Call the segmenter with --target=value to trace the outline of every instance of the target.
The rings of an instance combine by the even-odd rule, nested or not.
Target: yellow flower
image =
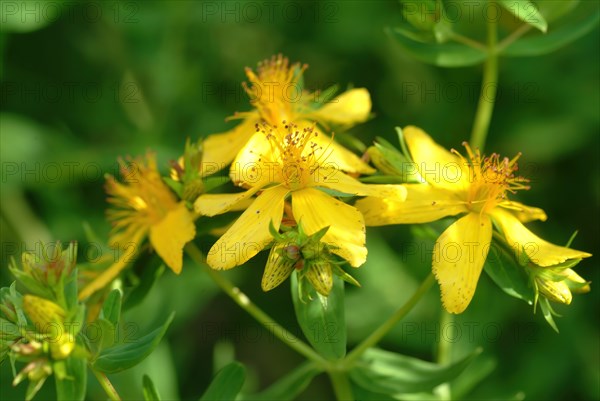
[[[110,282],[124,269],[138,251],[147,235],[153,248],[166,264],[178,275],[182,268],[183,246],[195,237],[194,214],[187,209],[184,201],[179,201],[163,181],[157,169],[155,155],[148,154],[145,161],[141,158],[134,159],[130,163],[120,162],[120,172],[124,182],[118,182],[113,176],[107,177],[106,190],[109,196],[108,201],[114,207],[107,212],[108,217],[113,223],[113,232],[109,241],[111,246],[123,250],[122,255],[116,262],[85,287],[79,295],[79,299],[84,299]]]
[[[451,313],[461,313],[466,309],[472,298],[489,249],[492,236],[492,223],[500,230],[506,241],[518,255],[523,252],[534,264],[544,267],[556,265],[567,260],[592,256],[587,253],[555,245],[541,239],[527,229],[522,223],[538,219],[543,221],[547,218],[543,210],[509,200],[506,194],[530,187],[525,185],[526,180],[516,175],[518,154],[514,159],[502,158],[496,154],[484,158],[477,149],[474,153],[466,143],[467,159],[455,151],[448,152],[433,141],[425,132],[415,127],[408,127],[402,132],[417,172],[425,182],[421,184],[406,184],[407,197],[405,202],[397,202],[391,199],[367,198],[357,202],[356,207],[363,212],[367,225],[426,223],[448,216],[464,214],[441,234],[434,247],[432,268],[441,288],[443,306]]]
[[[208,136],[203,143],[203,160],[208,173],[213,173],[229,164],[241,155],[253,149],[246,144],[257,134],[255,128],[257,123],[265,122],[273,127],[284,121],[292,121],[300,125],[304,122],[318,122],[322,127],[329,129],[330,124],[349,126],[366,121],[370,113],[371,103],[368,91],[363,88],[353,89],[346,92],[315,110],[311,103],[318,103],[320,94],[316,92],[311,94],[302,89],[300,81],[307,66],[296,64],[290,65],[288,59],[279,54],[259,64],[257,73],[246,67],[246,74],[251,84],[243,84],[254,110],[237,114],[232,118],[243,118],[242,122],[230,131]],[[337,152],[341,170],[354,173],[373,173],[374,170],[354,154],[326,137],[322,136],[314,139],[321,146],[326,145]]]
[[[249,189],[245,192],[230,194],[204,194],[195,201],[195,210],[203,215],[211,216],[229,211],[237,204],[262,191],[241,216],[213,246],[207,257],[208,264],[215,269],[228,269],[246,262],[272,241],[269,229],[270,222],[278,230],[282,220],[286,197],[291,196],[290,213],[296,222],[301,222],[305,233],[309,236],[324,228],[329,227],[321,241],[332,246],[332,251],[348,261],[354,267],[360,266],[366,260],[365,231],[363,216],[356,208],[336,199],[334,195],[364,196],[403,199],[405,195],[404,187],[396,185],[366,185],[342,172],[338,165],[336,149],[322,148],[318,139],[320,134],[311,127],[300,128],[292,123],[285,123],[277,128],[264,124],[250,142],[252,151],[245,153],[238,168],[232,167],[231,175],[234,182]]]

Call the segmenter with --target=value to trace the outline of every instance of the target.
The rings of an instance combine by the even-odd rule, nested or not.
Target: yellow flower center
[[[261,131],[265,134],[271,145],[272,154],[275,155],[275,161],[280,169],[280,175],[278,175],[282,183],[292,191],[306,187],[311,180],[310,179],[322,162],[321,158],[327,158],[323,152],[319,154],[324,149],[314,140],[319,134],[311,127],[299,129],[297,125],[283,121],[283,125],[284,129],[280,129],[276,126],[272,128],[265,124]]]
[[[258,110],[262,118],[273,126],[284,120],[293,120],[297,112],[301,110],[304,104],[302,88],[299,82],[303,73],[307,66],[298,64],[289,65],[289,60],[280,54],[258,64],[258,76],[250,68],[246,68],[246,74],[252,86],[243,83],[243,87],[248,94],[252,105]]]
[[[530,180],[514,174],[518,169],[518,163],[521,153],[509,160],[507,157],[501,158],[499,154],[494,153],[489,156],[483,156],[477,148],[474,153],[468,143],[462,142],[467,152],[468,160],[463,156],[453,149],[452,152],[456,154],[469,166],[470,184],[467,190],[466,198],[468,206],[472,211],[479,212],[489,212],[501,202],[506,200],[506,192],[514,193],[518,190],[526,190],[530,188],[529,185],[524,185]]]

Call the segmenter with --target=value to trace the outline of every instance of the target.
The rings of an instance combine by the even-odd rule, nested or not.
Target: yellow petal
[[[271,221],[277,230],[282,220],[284,199],[289,190],[281,185],[264,190],[229,229],[212,247],[207,257],[207,262],[213,269],[229,269],[242,264],[260,252],[272,239],[269,229],[269,225]]]
[[[150,228],[150,242],[157,253],[166,264],[170,268],[178,275],[181,271],[182,267],[183,249],[186,243],[192,240],[195,236],[196,232],[194,222],[194,217],[182,201],[176,208],[172,210],[157,224]]]
[[[120,252],[119,257],[115,263],[114,263],[96,277],[81,290],[78,295],[78,300],[84,300],[97,291],[108,286],[119,274],[125,268],[134,261],[141,243],[142,242],[131,242],[125,247],[123,243],[120,244],[123,250]]]
[[[232,162],[238,153],[255,132],[255,125],[258,121],[258,118],[247,118],[231,130],[223,133],[213,134],[204,139],[203,144],[203,169],[207,175],[212,174],[224,168]]]
[[[261,182],[273,182],[278,180],[274,175],[277,171],[273,162],[279,160],[278,150],[273,148],[265,133],[261,131],[257,132],[254,128],[254,133],[238,153],[231,165],[230,172],[230,178],[235,185],[247,187],[254,186]]]
[[[197,213],[206,216],[213,216],[227,212],[231,210],[239,210],[238,206],[257,192],[262,188],[262,185],[257,185],[244,192],[228,194],[205,194],[198,197],[194,203],[194,208]]]
[[[315,112],[310,114],[308,118],[312,117],[316,120],[326,124],[331,123],[339,125],[347,125],[349,126],[364,122],[368,119],[372,106],[369,92],[364,88],[357,88],[348,91],[333,99]]]
[[[365,227],[362,214],[355,208],[344,203],[314,188],[307,188],[292,193],[292,202],[293,214],[296,221],[301,222],[305,232],[310,236],[323,228],[330,226],[322,241],[336,247],[332,251],[348,261],[354,267],[358,267],[366,261],[367,251],[365,244]]]
[[[336,142],[329,136],[325,135],[319,130],[315,128],[314,131],[318,134],[312,137],[311,141],[317,145],[315,149],[307,147],[306,151],[314,154],[317,160],[318,164],[327,168],[332,168],[344,171],[349,173],[372,174],[376,171],[358,156]],[[309,127],[314,127],[314,124],[305,121],[298,123],[299,130]]]
[[[505,201],[500,204],[501,207],[511,210],[511,211],[520,221],[524,223],[536,220],[546,221],[547,216],[543,209],[538,208],[525,205],[519,202],[513,201]]]
[[[445,230],[438,239],[434,248],[432,270],[441,288],[442,303],[447,311],[451,313],[462,313],[468,306],[475,292],[479,277],[489,250],[492,233],[492,225],[488,216],[470,213],[458,220]]]
[[[327,188],[347,194],[358,196],[371,196],[381,198],[387,198],[400,201],[406,199],[406,190],[403,185],[385,185],[365,184],[339,170],[332,168],[318,168],[311,176],[313,185]]]
[[[469,171],[468,167],[463,160],[445,149],[436,143],[431,137],[418,127],[408,126],[403,129],[403,134],[406,144],[417,169],[422,177],[430,184],[439,187],[443,187],[452,190],[460,190],[467,187],[469,183]]]
[[[591,288],[588,281],[587,281],[577,274],[576,272],[569,268],[562,273],[565,274],[567,283],[572,283],[574,287],[570,290],[575,293],[586,293],[591,291]]]
[[[519,220],[516,216],[500,208],[495,208],[491,213],[495,223],[498,224],[503,232],[509,246],[513,248],[517,255],[524,251],[532,262],[543,267],[551,266],[562,263],[569,259],[584,258],[592,255],[588,253],[552,244],[540,238],[527,229]]]
[[[358,200],[355,205],[364,215],[366,226],[377,226],[393,224],[414,224],[431,222],[445,217],[459,214],[467,211],[464,202],[456,198],[455,194],[442,188],[437,188],[427,184],[405,184],[404,187],[407,193],[405,202],[396,199],[369,197]]]

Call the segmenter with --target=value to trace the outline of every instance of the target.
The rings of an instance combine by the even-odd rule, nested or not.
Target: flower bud
[[[60,306],[53,302],[37,296],[29,295],[25,295],[23,298],[23,308],[40,333],[49,333],[56,324],[63,325],[65,316],[65,311]]]
[[[572,295],[567,284],[563,281],[554,281],[545,277],[543,275],[539,275],[535,278],[538,289],[541,293],[547,298],[552,301],[569,305],[572,300]]]
[[[71,353],[75,347],[75,340],[71,333],[65,333],[57,341],[50,344],[50,353],[53,359],[58,360],[67,358]]]

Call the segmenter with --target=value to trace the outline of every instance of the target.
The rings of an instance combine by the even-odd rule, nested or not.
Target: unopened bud
[[[70,333],[66,333],[61,336],[59,340],[50,344],[50,352],[53,359],[58,360],[67,358],[71,353],[75,347],[75,340]]]
[[[552,301],[569,305],[572,300],[572,295],[570,289],[564,281],[553,281],[545,278],[542,274],[536,277],[536,282],[538,286],[539,291],[547,298]]]
[[[65,316],[65,311],[60,306],[53,302],[37,296],[29,295],[25,295],[23,298],[23,308],[27,315],[40,331],[42,333],[48,333],[54,325],[59,324],[62,326]]]

